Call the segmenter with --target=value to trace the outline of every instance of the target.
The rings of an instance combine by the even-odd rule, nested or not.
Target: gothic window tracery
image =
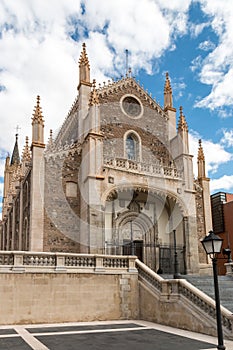
[[[140,157],[140,142],[138,137],[134,132],[133,134],[132,132],[127,135],[126,134],[125,143],[125,154],[126,158],[130,160],[139,161]]]

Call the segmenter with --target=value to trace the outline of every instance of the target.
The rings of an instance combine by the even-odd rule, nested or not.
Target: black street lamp
[[[221,252],[222,244],[223,240],[219,236],[215,235],[213,231],[210,231],[208,236],[205,237],[201,242],[205,250],[207,255],[209,255],[212,261],[213,268],[214,286],[215,292],[216,314],[217,326],[218,344],[217,349],[224,350],[226,349],[224,345],[223,338],[222,326],[221,317],[220,298],[219,293],[218,279],[217,266],[217,254]]]
[[[132,221],[130,221],[130,225],[131,237],[131,255],[134,256],[135,254],[134,244],[133,237],[133,232]]]
[[[176,279],[180,279],[181,277],[180,273],[179,272],[179,266],[177,253],[176,242],[176,230],[173,230],[174,246],[174,273],[173,278]]]

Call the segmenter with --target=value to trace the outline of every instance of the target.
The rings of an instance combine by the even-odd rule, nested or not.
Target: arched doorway
[[[135,255],[141,260],[149,266],[154,269],[155,267],[155,248],[156,244],[155,239],[154,225],[148,216],[142,212],[129,210],[133,208],[128,208],[118,216],[114,223],[114,230],[115,236],[114,238],[119,248],[119,254],[128,255]]]
[[[176,231],[176,241],[180,263],[182,269],[181,273],[185,273],[185,235],[183,221],[183,215],[179,205],[176,201],[175,197],[168,196],[162,193],[157,193],[141,188],[123,188],[113,191],[107,201],[105,207],[105,254],[135,255],[151,268],[156,271],[161,268],[167,273],[173,273],[174,263],[174,228]]]

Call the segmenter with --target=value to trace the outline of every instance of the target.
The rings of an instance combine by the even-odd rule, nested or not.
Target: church
[[[177,254],[181,274],[204,273],[208,266],[208,262],[200,242],[212,227],[209,181],[205,173],[205,159],[201,139],[198,146],[198,175],[195,180],[193,173],[193,157],[189,152],[188,126],[181,106],[177,110],[173,105],[172,86],[167,72],[164,87],[164,105],[162,106],[133,78],[130,71],[120,80],[105,82],[97,87],[95,80],[91,82],[90,73],[90,64],[84,43],[79,61],[79,77],[77,97],[55,138],[51,129],[48,143],[44,139],[44,119],[42,109],[43,102],[38,95],[32,117],[32,127],[31,142],[27,136],[21,158],[19,154],[17,134],[12,155],[7,157],[5,163],[1,238],[0,249],[10,251],[59,252],[116,255],[135,255],[156,272],[173,273],[174,253]]]

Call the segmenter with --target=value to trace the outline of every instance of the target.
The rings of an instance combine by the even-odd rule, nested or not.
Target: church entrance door
[[[133,255],[137,256],[139,260],[143,261],[143,240],[139,240],[129,241],[124,240],[123,245],[123,255]]]

